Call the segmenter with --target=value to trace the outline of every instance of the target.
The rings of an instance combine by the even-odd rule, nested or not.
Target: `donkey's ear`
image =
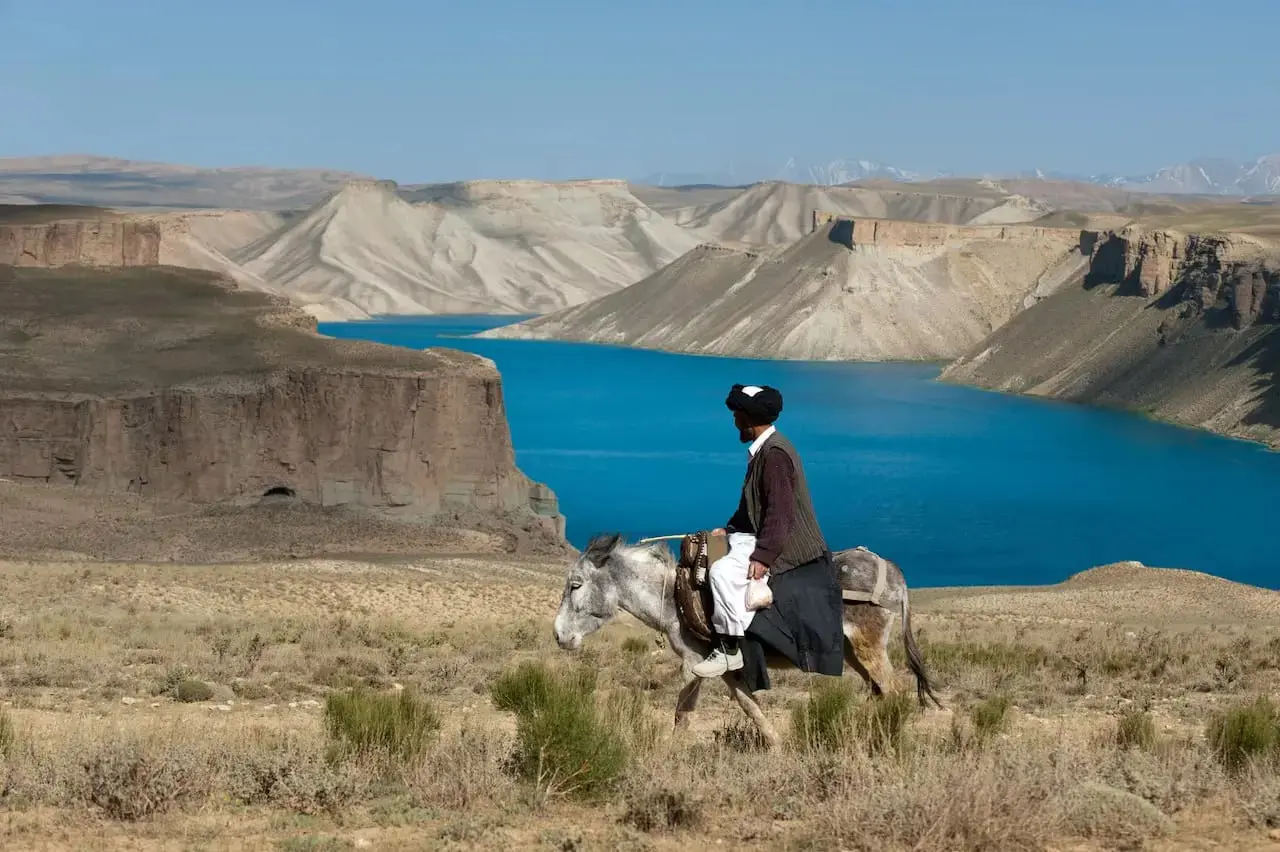
[[[591,539],[584,554],[591,563],[597,567],[601,567],[621,541],[622,535],[614,533],[615,534],[598,534]]]

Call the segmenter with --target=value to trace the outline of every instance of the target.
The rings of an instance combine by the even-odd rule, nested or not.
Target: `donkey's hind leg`
[[[767,718],[751,692],[744,684],[738,672],[730,672],[725,674],[723,678],[729,689],[731,695],[755,725],[769,749],[776,748],[780,741],[779,736]]]
[[[888,656],[887,645],[891,631],[892,615],[880,607],[867,603],[846,604],[844,622],[846,662],[867,682],[873,694],[879,698],[890,687],[893,668]]]

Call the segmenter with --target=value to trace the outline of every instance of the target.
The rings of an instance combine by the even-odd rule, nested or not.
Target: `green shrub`
[[[1280,744],[1280,719],[1276,708],[1268,698],[1260,696],[1250,703],[1240,705],[1227,711],[1210,722],[1207,732],[1210,743],[1219,759],[1229,770],[1241,769],[1251,761],[1274,757]]]
[[[915,709],[914,697],[905,693],[892,693],[863,703],[854,717],[856,734],[865,743],[870,753],[876,754],[888,751],[900,752],[906,740],[907,724]]]
[[[803,750],[836,750],[846,746],[854,732],[856,701],[850,684],[844,678],[824,680],[812,689],[806,702],[795,707],[792,713],[792,734],[797,745]]]
[[[1008,723],[1008,712],[1011,702],[1007,695],[1000,694],[990,696],[971,708],[970,715],[976,733],[979,738],[985,740],[1005,730]]]
[[[191,676],[185,666],[178,665],[169,667],[166,671],[164,677],[152,686],[152,694],[158,696],[166,695],[176,698],[176,691],[179,684]]]
[[[179,702],[188,703],[207,701],[213,698],[214,692],[210,685],[202,681],[194,679],[185,679],[178,682],[174,688],[173,693],[174,698]]]
[[[1154,747],[1156,739],[1156,732],[1153,720],[1146,711],[1135,708],[1130,708],[1121,715],[1117,723],[1116,738],[1116,744],[1123,749],[1136,748],[1148,751]]]
[[[418,756],[441,726],[439,716],[430,704],[407,690],[390,693],[377,693],[358,687],[342,693],[332,693],[327,697],[324,714],[326,729],[340,752],[407,761]]]
[[[555,675],[542,664],[527,662],[496,680],[490,692],[497,709],[514,712],[517,717],[517,742],[510,764],[516,775],[535,784],[544,792],[566,794],[589,799],[596,798],[613,789],[626,767],[629,757],[624,740],[597,708],[595,700],[595,671],[588,667],[581,667],[567,675]]]

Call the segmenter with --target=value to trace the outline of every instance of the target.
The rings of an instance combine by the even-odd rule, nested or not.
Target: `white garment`
[[[749,459],[753,457],[759,450],[761,446],[769,437],[775,433],[777,427],[770,425],[752,442],[748,448]]]
[[[730,533],[728,537],[729,553],[710,565],[709,574],[713,598],[712,626],[720,635],[742,637],[755,614],[746,608],[746,594],[749,582],[748,574],[751,554],[755,550],[756,536],[745,533]]]
[[[754,616],[754,612],[746,607],[746,595],[749,583],[750,556],[756,545],[756,536],[748,533],[729,533],[728,537],[729,553],[710,566],[709,573],[713,596],[712,626],[721,635],[741,637]],[[748,446],[748,458],[754,457],[762,445],[776,430],[771,424]]]

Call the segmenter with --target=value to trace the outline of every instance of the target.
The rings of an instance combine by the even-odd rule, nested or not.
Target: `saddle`
[[[712,625],[713,598],[709,578],[709,566],[728,553],[728,536],[711,536],[709,531],[703,530],[682,536],[675,575],[675,599],[679,621],[683,627],[696,637],[709,643],[715,641]],[[832,556],[840,575],[841,597],[846,604],[867,603],[883,608],[887,605],[882,601],[887,585],[887,560],[862,545]],[[871,589],[859,588],[864,582],[852,576],[850,563],[867,563],[860,573],[872,576]]]
[[[675,598],[679,622],[693,635],[707,642],[713,642],[714,633],[712,622],[713,597],[709,580],[709,566],[728,553],[727,536],[712,536],[706,529],[684,536],[680,543],[679,558],[676,565]]]

